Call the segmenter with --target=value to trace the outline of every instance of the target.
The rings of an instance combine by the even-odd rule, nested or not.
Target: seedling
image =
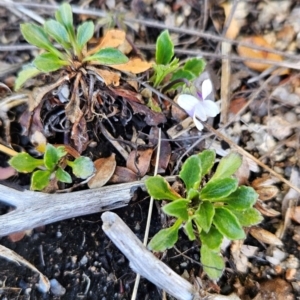
[[[194,58],[187,60],[184,66],[180,66],[178,58],[174,57],[174,45],[167,29],[161,33],[157,39],[156,44],[155,64],[153,65],[154,73],[150,80],[153,82],[154,87],[158,87],[168,75],[171,82],[177,82],[177,83],[172,86],[173,89],[185,84],[184,79],[188,81],[192,81],[199,77],[199,76],[203,71],[205,67],[205,61],[200,58]],[[181,84],[177,81],[182,80]]]
[[[19,172],[24,173],[32,173],[30,190],[42,190],[49,185],[51,179],[56,178],[58,181],[66,183],[72,183],[72,177],[68,172],[64,170],[66,166],[71,167],[73,174],[78,178],[85,179],[91,176],[94,172],[94,165],[90,158],[82,156],[77,157],[74,161],[69,160],[67,151],[64,146],[55,147],[51,144],[47,144],[43,159],[38,159],[33,157],[29,154],[24,152],[16,155],[9,160],[9,164]]]
[[[41,73],[47,73],[56,71],[65,68],[71,71],[78,71],[84,64],[95,65],[110,65],[127,63],[128,59],[120,50],[110,47],[104,48],[94,53],[87,53],[86,45],[93,36],[94,32],[94,26],[93,22],[89,21],[82,23],[78,28],[76,33],[73,24],[73,18],[71,6],[64,2],[55,13],[55,20],[51,19],[45,22],[43,27],[30,23],[21,24],[21,32],[27,42],[46,51],[39,55],[33,60],[32,64],[28,65],[20,72],[16,81],[15,88],[17,90],[29,79]],[[63,49],[59,49],[54,46],[52,41],[57,42]]]
[[[159,231],[152,239],[148,245],[148,248],[154,251],[163,251],[173,247],[178,239],[178,230],[183,227],[185,233],[191,241],[196,239],[201,241],[201,261],[204,270],[211,279],[217,279],[221,277],[225,266],[221,253],[221,244],[224,237],[230,240],[245,239],[245,233],[242,227],[247,227],[261,222],[262,218],[260,214],[253,206],[258,196],[253,188],[245,186],[238,186],[238,181],[233,175],[241,165],[242,160],[239,154],[233,152],[221,159],[215,173],[211,176],[211,170],[215,162],[215,152],[210,150],[206,150],[201,153],[190,157],[185,161],[179,174],[179,176],[185,185],[185,195],[181,195],[176,192],[163,177],[158,175],[153,177],[148,178],[145,182],[148,193],[156,200],[166,200],[170,202],[162,207],[163,212],[168,215],[175,218],[174,224],[170,227]],[[206,184],[206,178],[210,178]]]

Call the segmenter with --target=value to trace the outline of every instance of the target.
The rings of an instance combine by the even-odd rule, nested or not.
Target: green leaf
[[[93,36],[94,32],[94,25],[92,21],[87,21],[89,22],[85,22],[78,27],[77,32],[77,43],[81,51],[83,48],[87,43]]]
[[[194,241],[196,238],[194,232],[192,220],[192,218],[189,218],[187,222],[184,224],[184,228],[185,232],[189,239],[189,240]]]
[[[210,229],[215,212],[215,210],[213,204],[207,201],[200,203],[199,207],[195,213],[193,218],[196,224],[200,227],[206,232],[208,232]]]
[[[231,210],[232,213],[236,216],[239,221],[239,222],[241,225],[246,227],[251,226],[258,224],[263,220],[263,216],[261,215],[259,211],[254,208],[249,208],[247,209],[242,211],[238,210]]]
[[[195,189],[199,188],[199,186],[201,179],[201,162],[198,156],[196,155],[192,155],[185,161],[179,174],[179,177],[184,181],[185,185],[188,192],[191,188]]]
[[[181,79],[183,78],[188,80],[189,81],[190,81],[196,78],[194,74],[191,72],[187,70],[180,69],[173,73],[170,81],[175,81],[173,80]],[[175,89],[176,88],[180,85],[184,85],[185,83],[182,82],[177,85],[177,84],[172,87],[173,88]]]
[[[29,173],[33,171],[35,169],[41,166],[43,166],[43,160],[34,158],[30,155],[27,153],[20,153],[13,157],[8,161],[9,164],[19,172],[25,173]]]
[[[68,183],[72,183],[72,179],[69,173],[68,173],[60,167],[59,166],[55,174],[56,178],[61,182]]]
[[[183,68],[186,71],[188,71],[192,73],[195,77],[199,77],[200,74],[204,71],[206,64],[206,63],[203,59],[199,58],[191,58],[193,59],[189,59],[185,64]]]
[[[153,64],[154,74],[150,79],[154,84],[154,87],[157,87],[164,79],[168,74],[170,74],[176,70],[179,66],[179,59],[175,58],[174,58],[172,62],[168,65],[165,65]]]
[[[75,36],[73,25],[73,17],[72,10],[71,6],[67,3],[63,3],[56,12],[55,15],[56,20],[64,26],[67,30],[71,39],[72,40]]]
[[[178,231],[182,222],[182,220],[178,219],[171,227],[164,229],[161,230],[153,237],[148,245],[148,249],[150,250],[157,251],[161,252],[166,250],[172,248],[177,241],[178,239]]]
[[[215,173],[211,179],[212,180],[224,178],[229,177],[235,173],[241,165],[242,163],[242,158],[239,154],[235,152],[230,152],[226,157],[222,158],[219,164]]]
[[[70,49],[71,47],[69,36],[67,31],[63,25],[57,21],[53,20],[49,20],[44,23],[44,28],[45,32],[66,49]]]
[[[38,47],[39,48],[51,51],[54,49],[56,50],[52,45],[52,44],[49,40],[43,28],[40,26],[30,23],[24,23],[26,24],[21,24],[21,32],[23,36],[27,42]]]
[[[190,189],[187,194],[187,199],[194,200],[194,199],[198,200],[199,199],[199,195],[200,195],[199,191],[195,189]]]
[[[188,220],[188,216],[187,205],[188,205],[190,201],[185,199],[178,199],[178,200],[171,202],[167,204],[162,207],[162,211],[166,214],[170,216],[175,216],[173,217],[179,218],[184,220]]]
[[[160,200],[176,200],[181,198],[181,197],[178,193],[173,190],[169,184],[164,178],[159,175],[156,176],[152,177],[151,177],[145,180],[145,185],[149,194],[155,199]]]
[[[92,175],[94,172],[95,171],[94,164],[89,157],[79,156],[81,157],[77,158],[72,162],[69,161],[67,162],[69,166],[71,166],[73,173],[76,177],[83,179],[85,179]]]
[[[16,91],[20,89],[25,82],[29,79],[36,76],[42,72],[35,67],[31,65],[27,65],[19,72],[17,78],[15,82],[15,87],[14,87]]]
[[[44,164],[48,170],[53,170],[57,164],[59,160],[59,159],[58,155],[57,150],[53,145],[49,144],[47,144],[44,156]]]
[[[159,36],[157,39],[156,44],[156,63],[159,64],[165,65],[169,63],[174,55],[174,45],[170,37],[168,30],[164,30]]]
[[[59,158],[59,159],[67,155],[68,151],[67,153],[65,146],[58,146],[60,147],[56,147],[57,154]]]
[[[100,64],[106,65],[123,64],[127,62],[128,62],[128,58],[119,50],[114,48],[105,48],[92,55],[85,58],[84,61],[95,61]]]
[[[203,231],[201,231],[200,236],[200,238],[203,244],[204,244],[212,250],[216,252],[219,252],[223,239],[223,235],[213,226],[212,225],[210,229],[207,233]]]
[[[33,173],[31,179],[31,185],[30,189],[33,190],[41,190],[45,188],[49,183],[52,172],[48,170],[46,171],[38,170]]]
[[[238,187],[236,191],[235,191],[225,198],[222,199],[222,202],[226,202],[228,205],[225,207],[229,209],[239,210],[243,210],[252,207],[255,202],[256,202],[258,195],[252,187],[251,187],[242,186]]]
[[[222,275],[223,271],[225,267],[224,261],[220,254],[218,254],[214,252],[208,247],[204,244],[201,247],[201,252],[200,250],[201,256],[201,261],[204,270],[210,278],[215,280],[219,279]]]
[[[215,214],[213,219],[213,223],[219,231],[222,234],[226,237],[231,240],[236,240],[245,238],[245,233],[240,224],[236,216],[231,212],[227,209],[222,207],[217,207],[219,208],[215,208]]]
[[[222,178],[224,179],[214,180],[210,180],[206,185],[200,192],[200,197],[202,200],[217,201],[222,201],[221,199],[226,197],[237,189],[238,185],[238,180],[233,178]]]
[[[69,62],[61,60],[55,55],[52,53],[43,53],[35,58],[33,62],[34,65],[40,70],[44,72],[52,72],[57,70],[65,66],[69,65]]]
[[[211,150],[205,150],[198,154],[198,156],[201,161],[202,173],[202,177],[209,173],[215,162],[215,158],[216,154],[215,151]]]

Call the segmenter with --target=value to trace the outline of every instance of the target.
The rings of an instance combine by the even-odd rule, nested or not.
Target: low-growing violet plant
[[[55,177],[58,181],[66,183],[72,183],[72,177],[68,172],[64,170],[66,166],[71,167],[73,174],[78,178],[85,179],[91,176],[94,172],[94,164],[89,157],[79,156],[74,161],[69,160],[67,149],[63,146],[54,147],[52,144],[47,144],[46,147],[43,159],[38,159],[33,157],[29,154],[24,152],[16,155],[9,160],[9,164],[19,172],[22,173],[32,173],[30,190],[42,190],[49,185],[51,179]]]
[[[170,202],[162,207],[163,212],[168,215],[175,218],[175,222],[171,227],[163,229],[154,236],[148,245],[149,249],[155,251],[163,251],[167,249],[172,248],[178,239],[178,231],[182,227],[190,240],[200,240],[201,244],[201,263],[204,270],[211,279],[217,279],[221,277],[225,266],[221,251],[221,245],[224,237],[230,240],[245,239],[245,233],[242,227],[246,227],[254,225],[262,221],[262,217],[258,211],[253,207],[258,195],[253,188],[245,186],[238,186],[238,181],[233,175],[241,165],[242,159],[240,155],[234,152],[221,159],[216,170],[212,176],[210,174],[215,161],[215,152],[211,150],[206,150],[196,155],[193,155],[186,160],[181,169],[179,176],[185,185],[185,194],[181,195],[176,192],[163,177],[158,175],[153,177],[148,178],[145,182],[148,193],[156,200],[166,200]]]
[[[94,25],[92,21],[83,22],[75,31],[73,24],[73,16],[71,6],[67,3],[63,3],[55,13],[55,19],[48,20],[44,23],[43,27],[32,23],[21,24],[21,31],[23,36],[27,42],[41,49],[45,49],[45,52],[37,56],[32,63],[24,67],[18,75],[15,85],[16,91],[29,79],[36,76],[41,73],[53,72],[63,68],[69,67],[71,71],[76,71],[84,64],[110,65],[127,63],[128,59],[121,51],[115,48],[109,47],[101,49],[95,53],[88,55],[86,50],[86,46],[89,40],[93,37],[94,31]],[[63,49],[59,49],[53,45],[53,41],[57,42]]]
[[[165,78],[168,76],[170,77],[168,81],[175,84],[171,84],[169,89],[174,89],[179,87],[185,85],[185,81],[192,81],[199,77],[200,74],[204,71],[206,63],[202,58],[192,58],[186,61],[184,65],[180,67],[179,59],[174,56],[174,45],[167,29],[161,33],[157,39],[156,43],[155,62],[153,66],[154,73],[150,79],[153,84],[155,88],[159,87]]]

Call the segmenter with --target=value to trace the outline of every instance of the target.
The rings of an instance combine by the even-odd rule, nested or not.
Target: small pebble
[[[84,265],[87,264],[88,260],[87,256],[85,255],[81,258],[80,263],[80,265]]]
[[[55,279],[51,279],[50,282],[50,289],[51,293],[55,296],[62,296],[66,293],[66,289]]]
[[[292,268],[290,268],[286,270],[285,279],[289,281],[294,280],[295,276],[297,270]]]
[[[61,238],[62,236],[62,234],[59,230],[56,234],[57,239],[58,238]]]

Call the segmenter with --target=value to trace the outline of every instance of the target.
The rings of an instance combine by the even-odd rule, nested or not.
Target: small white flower
[[[207,79],[203,81],[202,86],[201,93],[198,91],[196,91],[195,96],[190,94],[181,94],[177,99],[178,105],[186,111],[188,115],[192,117],[195,124],[198,130],[200,131],[204,128],[202,124],[198,119],[202,121],[206,121],[208,117],[214,117],[221,112],[217,104],[213,101],[206,98],[211,94],[212,90],[212,85],[211,80]]]

